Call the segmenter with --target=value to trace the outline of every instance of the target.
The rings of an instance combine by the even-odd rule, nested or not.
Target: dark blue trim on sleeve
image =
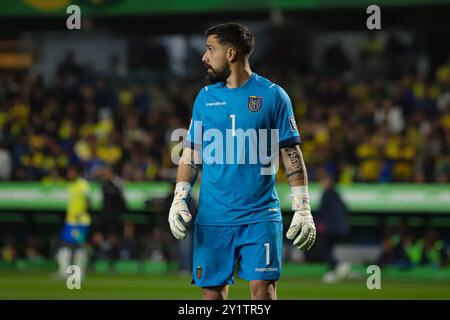
[[[279,148],[291,147],[301,143],[301,141],[300,136],[295,136],[290,138],[289,138],[285,140],[279,142]]]

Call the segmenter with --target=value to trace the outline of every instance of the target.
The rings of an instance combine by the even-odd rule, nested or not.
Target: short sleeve
[[[291,101],[287,93],[280,87],[276,86],[275,104],[274,117],[274,123],[275,129],[279,129],[279,147],[282,148],[300,144],[301,142],[299,131],[298,131],[294,114]]]
[[[202,143],[202,136],[203,130],[201,112],[201,108],[204,101],[203,92],[203,88],[197,96],[194,103],[191,120],[190,124],[183,147],[189,147],[196,150],[201,149]]]

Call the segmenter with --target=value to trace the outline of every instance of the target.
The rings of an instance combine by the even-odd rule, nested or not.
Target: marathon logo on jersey
[[[257,112],[261,109],[262,103],[262,97],[254,96],[249,96],[248,99],[248,109],[252,112]]]
[[[222,102],[216,101],[218,102],[208,102],[207,101],[206,106],[225,106],[226,104],[226,102]]]
[[[202,269],[199,265],[196,269],[196,277],[199,279],[201,279],[202,275]]]
[[[290,130],[293,131],[297,131],[297,127],[295,118],[293,115],[289,117],[289,122]]]

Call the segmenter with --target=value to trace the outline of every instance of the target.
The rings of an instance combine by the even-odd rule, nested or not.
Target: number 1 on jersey
[[[237,135],[235,133],[235,114],[231,114],[230,117],[232,121],[232,136],[233,136]]]

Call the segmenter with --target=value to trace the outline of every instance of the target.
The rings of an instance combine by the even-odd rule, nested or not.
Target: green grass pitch
[[[190,284],[190,277],[176,274],[157,275],[95,274],[89,274],[79,290],[71,290],[67,289],[65,280],[55,279],[48,272],[26,271],[0,271],[0,299],[148,299],[152,300],[165,299],[200,299],[200,289]],[[349,280],[336,284],[325,284],[321,282],[319,277],[283,277],[278,283],[278,299],[298,300],[305,299],[450,299],[450,281],[435,281],[411,279],[382,279],[380,290],[369,290],[366,286],[366,279]],[[249,290],[246,282],[236,278],[235,284],[230,287],[229,299],[249,299]]]

